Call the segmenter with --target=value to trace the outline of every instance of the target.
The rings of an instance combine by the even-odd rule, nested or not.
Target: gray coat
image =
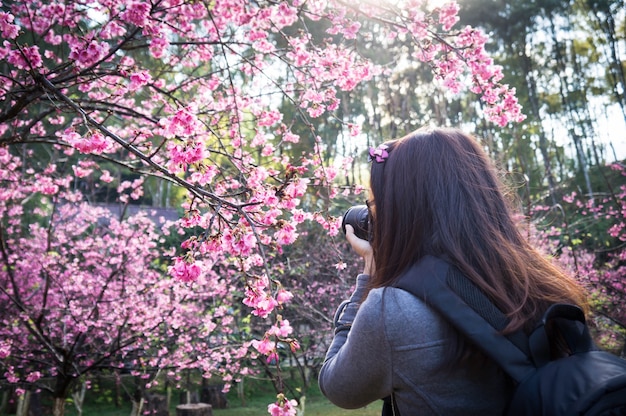
[[[340,328],[333,340],[320,373],[319,384],[324,395],[337,406],[355,409],[392,394],[401,416],[424,415],[476,415],[485,416],[502,414],[510,394],[510,388],[502,372],[490,360],[471,369],[463,367],[442,369],[446,363],[446,349],[456,341],[456,334],[446,321],[418,298],[403,290],[391,287],[371,290],[362,306],[357,305],[365,292],[368,276],[358,275],[356,290],[335,318]]]

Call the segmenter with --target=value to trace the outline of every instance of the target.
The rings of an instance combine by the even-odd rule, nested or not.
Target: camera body
[[[352,226],[354,230],[354,233],[358,238],[369,241],[371,237],[369,208],[365,205],[357,205],[349,208],[344,214],[342,222],[342,229],[345,235],[346,231],[346,225],[348,224]]]

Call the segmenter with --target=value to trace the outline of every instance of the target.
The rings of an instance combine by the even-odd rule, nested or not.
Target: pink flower
[[[149,48],[151,53],[153,57],[158,59],[162,58],[165,54],[165,52],[169,46],[169,42],[165,38],[161,37],[156,37],[151,39]]]
[[[40,192],[46,195],[56,195],[59,191],[59,186],[55,183],[54,183],[52,179],[48,177],[40,177],[36,184],[36,189]]]
[[[280,327],[274,325],[268,330],[268,334],[276,336],[280,338],[287,338],[293,331],[293,329],[287,320],[284,319],[280,321]]]
[[[291,132],[287,132],[283,135],[283,139],[285,142],[298,143],[300,139],[300,136],[292,133]]]
[[[4,341],[0,343],[0,359],[4,359],[8,357],[10,355],[11,351],[11,346],[9,342],[8,341]]]
[[[125,21],[134,24],[135,26],[142,27],[146,25],[150,10],[150,3],[146,2],[138,1],[129,4],[124,12],[119,16]]]
[[[298,341],[296,340],[292,340],[289,342],[290,350],[294,353],[300,349],[300,345]]]
[[[279,360],[279,356],[277,352],[276,351],[272,351],[267,357],[266,362],[271,365],[275,365],[277,364]]]
[[[267,317],[279,304],[277,300],[267,293],[266,289],[269,284],[268,276],[260,276],[249,281],[245,291],[245,297],[242,302],[246,305],[253,308],[252,314],[263,318]]]
[[[230,229],[225,230],[222,237],[223,245],[225,249],[233,254],[246,256],[249,255],[256,246],[257,240],[252,230],[246,230],[239,228],[230,230]]]
[[[30,383],[33,383],[40,379],[42,376],[42,375],[39,371],[35,371],[31,373],[26,377],[26,381]]]
[[[75,41],[67,41],[70,45],[71,51],[69,55],[69,59],[75,60],[78,67],[88,67],[94,64],[108,53],[109,49],[109,45],[105,42],[100,42],[92,41],[86,45],[81,41],[73,40]]]
[[[169,274],[175,278],[180,280],[184,282],[188,282],[195,281],[200,275],[202,271],[202,263],[199,261],[189,261],[183,258],[177,257],[175,261],[174,265],[169,267]]]
[[[360,135],[361,131],[361,126],[357,124],[352,123],[348,123],[349,132],[352,137]]]
[[[276,300],[268,295],[264,297],[257,298],[254,306],[254,310],[252,312],[253,315],[258,316],[262,318],[266,318],[275,308],[278,304]]]
[[[296,412],[297,402],[294,400],[287,400],[285,396],[282,393],[277,396],[278,400],[274,403],[268,405],[268,413],[272,416],[295,416]]]
[[[178,110],[177,110],[175,115],[167,119],[162,120],[161,123],[163,125],[168,136],[172,137],[177,136],[190,136],[194,134],[200,126],[201,124],[194,113],[196,111],[192,108],[183,108]]]
[[[4,38],[9,39],[14,39],[18,36],[19,32],[19,26],[13,24],[14,16],[5,12],[0,12],[0,32]]]
[[[275,350],[275,343],[271,341],[268,337],[264,337],[262,341],[254,340],[252,342],[252,346],[260,353],[264,355],[268,355]]]
[[[444,30],[448,31],[457,23],[459,19],[458,15],[459,7],[456,2],[452,2],[446,4],[442,6],[439,12],[439,23],[442,24]]]
[[[28,69],[41,67],[43,63],[39,50],[38,46],[32,46],[28,47],[23,47],[21,51],[19,50],[13,50],[8,53],[7,61],[11,64],[20,69]]]
[[[268,157],[266,156],[271,156],[275,151],[275,147],[270,143],[266,143],[261,152],[262,155]]]
[[[108,170],[104,170],[103,169],[102,174],[100,177],[100,181],[107,183],[111,183],[114,179]]]
[[[280,227],[274,234],[276,241],[279,245],[287,245],[292,243],[297,239],[298,234],[294,225],[290,223],[282,221]]]
[[[130,75],[130,83],[128,87],[130,91],[135,91],[148,84],[152,82],[152,78],[148,71],[144,70],[142,71],[136,72]]]
[[[308,114],[313,118],[316,118],[320,116],[325,112],[326,108],[323,104],[316,104],[311,105],[307,110]]]
[[[289,5],[288,2],[281,2],[278,7],[272,8],[272,21],[277,28],[281,29],[284,27],[290,26],[296,22],[298,18],[298,12],[296,8]]]
[[[282,114],[279,112],[274,110],[272,111],[264,111],[258,116],[257,121],[257,126],[271,126],[277,123],[282,119]]]
[[[82,153],[89,153],[100,154],[108,150],[110,145],[105,136],[101,133],[97,131],[87,136],[82,136],[76,132],[70,129],[66,129],[61,135],[61,139],[65,141]]]
[[[7,370],[4,374],[4,376],[9,383],[18,383],[19,381],[19,377],[16,376],[14,371],[14,367],[13,366],[9,366]]]
[[[86,177],[92,173],[94,169],[86,169],[80,166],[73,165],[72,167],[74,174],[77,178],[82,178]]]
[[[335,268],[340,271],[345,269],[347,268],[347,264],[344,262],[339,262],[335,264]]]
[[[287,303],[293,298],[293,294],[290,292],[284,289],[279,289],[277,295],[276,294],[276,299],[279,305],[281,305]]]

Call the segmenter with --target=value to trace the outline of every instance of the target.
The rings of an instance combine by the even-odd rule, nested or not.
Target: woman
[[[530,246],[520,233],[491,161],[473,138],[455,129],[422,129],[398,140],[388,142],[369,152],[372,157],[370,185],[372,200],[368,202],[372,219],[371,242],[357,238],[351,226],[347,226],[346,236],[352,247],[365,261],[364,271],[357,278],[356,289],[349,300],[341,305],[335,317],[335,335],[319,377],[319,384],[324,395],[341,408],[358,408],[390,395],[397,415],[501,415],[511,394],[511,386],[503,372],[465,340],[439,315],[416,297],[392,286],[406,269],[427,255],[444,258],[468,276],[510,319],[505,332],[531,328],[550,304],[557,302],[573,303],[587,309],[584,291],[577,283]],[[428,274],[414,277],[428,280]]]

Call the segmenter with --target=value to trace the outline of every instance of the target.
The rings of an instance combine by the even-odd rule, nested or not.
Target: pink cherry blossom
[[[122,12],[120,16],[123,20],[133,24],[139,27],[143,27],[146,23],[149,16],[150,6],[149,4],[144,2],[137,1],[129,3],[126,7],[126,11]]]
[[[446,4],[439,9],[439,23],[443,25],[443,30],[448,31],[457,23],[459,19],[458,14],[459,10],[459,6],[456,2],[451,2]]]
[[[297,402],[294,400],[287,400],[283,394],[278,394],[278,400],[274,403],[268,405],[268,413],[272,416],[295,416],[297,413]]]
[[[131,91],[135,91],[144,86],[152,82],[152,78],[148,71],[142,71],[136,72],[130,75],[130,79],[129,90]]]
[[[39,47],[35,45],[36,46],[23,47],[23,48],[11,50],[8,54],[7,58],[7,62],[13,65],[19,69],[23,69],[27,70],[41,67],[43,63],[41,56],[39,52]]]
[[[13,24],[14,20],[14,15],[10,14],[0,10],[0,32],[3,38],[8,39],[15,39],[19,32],[19,25]]]
[[[174,265],[170,267],[169,272],[172,276],[184,282],[189,282],[197,280],[200,275],[202,271],[201,262],[194,261],[190,261],[179,258],[175,258]]]

